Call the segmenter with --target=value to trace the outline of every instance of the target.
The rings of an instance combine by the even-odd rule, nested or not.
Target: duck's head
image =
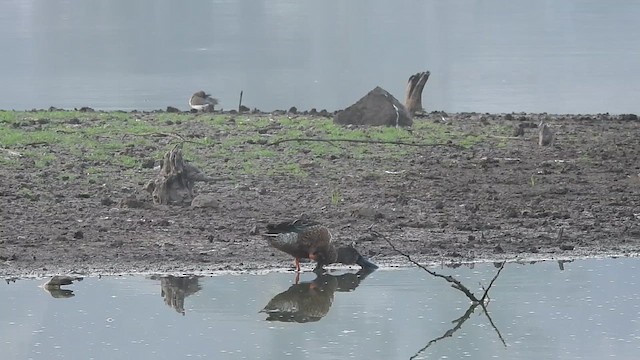
[[[334,263],[337,261],[338,257],[336,250],[332,245],[327,247],[315,248],[310,249],[309,254],[309,259],[317,262],[318,266],[322,266]]]
[[[206,98],[208,95],[203,91],[201,90],[193,94],[194,97]]]
[[[345,246],[338,249],[336,255],[336,262],[341,263],[347,265],[351,265],[356,264],[360,266],[364,269],[376,269],[379,267],[374,264],[367,259],[362,256],[353,246]]]

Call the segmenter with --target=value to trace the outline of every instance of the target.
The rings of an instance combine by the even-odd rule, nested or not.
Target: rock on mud
[[[380,87],[376,87],[362,98],[355,103],[344,110],[337,113],[334,118],[335,123],[346,125],[350,124],[355,125],[390,126],[411,126],[413,122],[411,117],[405,106],[388,92]]]

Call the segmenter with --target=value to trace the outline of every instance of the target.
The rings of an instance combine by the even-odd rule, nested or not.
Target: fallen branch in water
[[[434,143],[430,144],[422,143],[395,141],[372,140],[358,139],[339,139],[317,138],[290,138],[288,139],[283,139],[272,142],[267,144],[267,146],[272,146],[287,142],[291,142],[295,141],[302,142],[325,142],[329,143],[338,142],[364,143],[369,144],[387,144],[396,145],[411,146],[422,147],[443,146],[460,148],[461,150],[462,146],[456,144],[450,143]]]
[[[452,284],[452,287],[462,292],[474,303],[483,303],[487,299],[488,293],[495,280],[502,270],[504,266],[504,261],[498,271],[484,292],[483,296],[479,299],[465,286],[460,281],[449,275],[443,275],[429,269],[425,266],[412,259],[411,256],[396,248],[394,244],[385,236],[375,231],[372,231],[373,234],[385,240],[393,250],[404,257],[410,262],[433,276],[441,278]]]

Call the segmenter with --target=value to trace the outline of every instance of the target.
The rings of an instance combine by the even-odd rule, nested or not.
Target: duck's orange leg
[[[296,257],[295,259],[295,263],[296,271],[299,272],[300,272],[300,263],[299,258]]]

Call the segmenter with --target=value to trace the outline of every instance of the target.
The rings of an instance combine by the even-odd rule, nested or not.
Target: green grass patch
[[[315,173],[332,161],[356,160],[371,164],[384,163],[391,166],[396,162],[425,152],[425,147],[375,143],[450,144],[468,148],[489,140],[498,146],[508,146],[508,140],[497,140],[490,135],[509,135],[511,128],[499,125],[478,127],[478,132],[465,133],[457,123],[437,123],[430,121],[416,121],[411,129],[388,127],[346,127],[334,124],[333,119],[261,115],[168,113],[150,114],[115,112],[44,111],[37,112],[0,111],[0,147],[24,154],[21,159],[0,153],[0,164],[9,168],[20,168],[26,158],[33,161],[38,169],[48,168],[53,178],[61,181],[77,179],[69,176],[79,169],[69,170],[68,166],[82,165],[82,178],[98,182],[114,173],[124,177],[130,171],[132,176],[146,176],[155,171],[141,166],[151,160],[158,160],[182,138],[189,140],[184,145],[184,157],[206,173],[237,178],[244,176],[308,176],[307,171]],[[292,141],[269,147],[272,142],[294,138],[317,139],[355,140],[362,142]],[[332,203],[343,201],[338,191],[329,195]],[[298,165],[309,162],[309,167]],[[60,168],[58,161],[66,166]]]

